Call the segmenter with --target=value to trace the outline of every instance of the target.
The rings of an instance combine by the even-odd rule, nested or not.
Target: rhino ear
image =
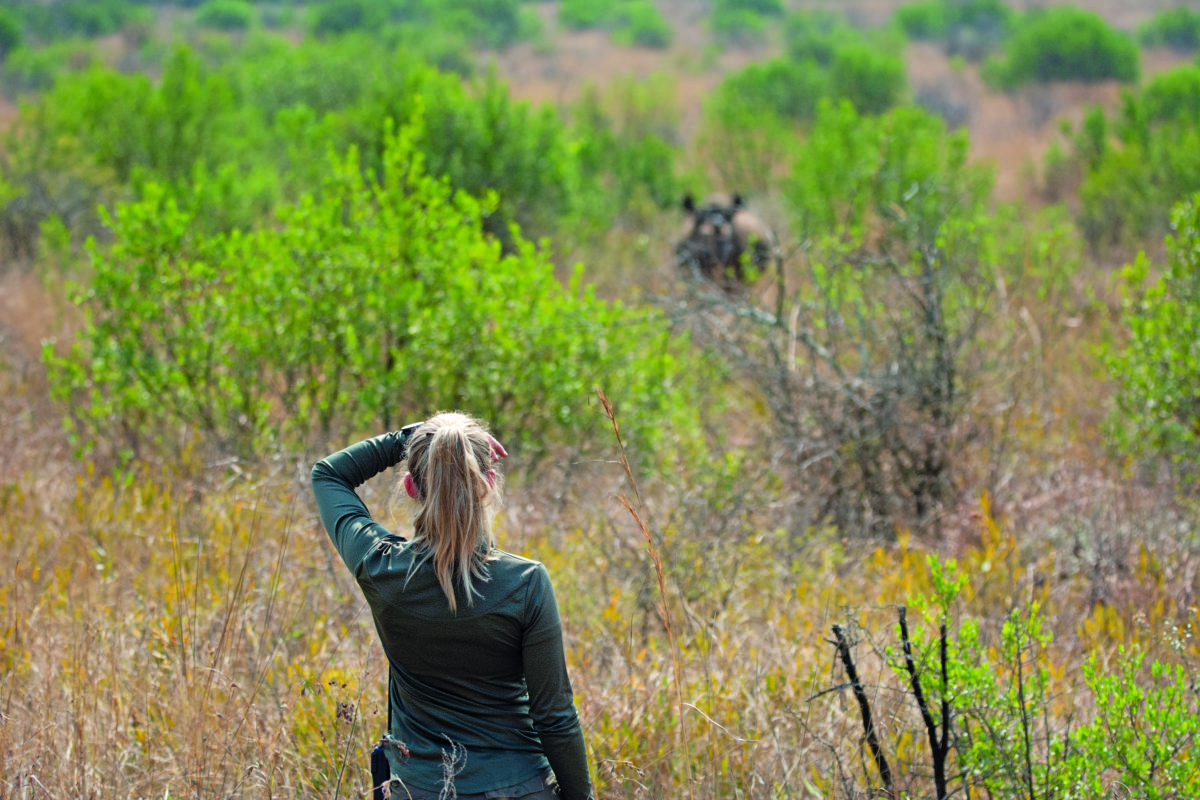
[[[695,206],[693,197],[691,193],[688,193],[684,195],[682,202],[682,206],[685,211],[692,212],[695,210]]]
[[[732,199],[732,208],[737,209],[744,207],[744,200],[740,194],[735,194]]]

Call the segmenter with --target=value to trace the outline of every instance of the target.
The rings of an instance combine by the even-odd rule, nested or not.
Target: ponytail
[[[461,581],[469,606],[478,593],[473,581],[487,579],[486,561],[496,542],[491,523],[491,509],[499,500],[499,477],[490,472],[491,448],[488,434],[477,421],[463,414],[445,413],[431,418],[412,435],[407,463],[422,506],[415,515],[413,544],[423,546],[425,553],[413,566],[432,559],[437,579],[448,599],[451,611],[456,613],[455,581]]]

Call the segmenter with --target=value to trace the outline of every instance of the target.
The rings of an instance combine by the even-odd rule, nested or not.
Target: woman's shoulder
[[[512,570],[520,572],[530,570],[545,569],[542,562],[502,550],[494,547],[489,554],[489,561],[502,569]]]

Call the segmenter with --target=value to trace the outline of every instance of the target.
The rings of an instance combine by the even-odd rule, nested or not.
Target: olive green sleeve
[[[393,431],[356,443],[317,462],[311,472],[312,487],[322,522],[335,547],[352,573],[356,573],[358,566],[377,540],[386,531],[374,521],[368,509],[356,491],[356,487],[403,460],[406,454],[405,440],[399,431]]]
[[[566,667],[560,616],[549,574],[543,565],[538,564],[528,589],[522,659],[529,693],[531,717],[565,800],[587,800],[592,796],[584,738],[573,699],[573,693]]]

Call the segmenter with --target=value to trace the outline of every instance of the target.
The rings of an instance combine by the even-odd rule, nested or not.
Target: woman
[[[591,796],[584,741],[565,664],[560,618],[549,574],[541,563],[497,550],[490,520],[501,499],[502,480],[491,463],[508,454],[478,421],[459,413],[442,413],[422,423],[362,441],[316,463],[311,479],[323,524],[368,601],[389,665],[389,735],[385,738],[393,798],[477,800],[507,798],[585,800]],[[410,540],[390,532],[374,520],[354,488],[407,458],[408,470],[400,482],[417,506]]]

